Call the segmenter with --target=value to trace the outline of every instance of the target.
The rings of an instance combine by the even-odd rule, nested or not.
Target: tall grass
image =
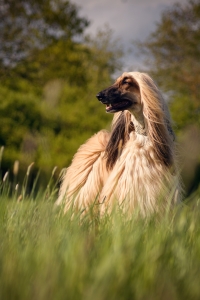
[[[111,216],[107,215],[100,219],[92,212],[83,218],[76,214],[72,219],[70,211],[64,216],[62,208],[55,208],[54,204],[56,193],[52,177],[46,191],[38,193],[35,198],[32,194],[26,195],[22,193],[19,201],[19,195],[8,196],[9,186],[6,180],[1,182],[0,212],[0,299],[30,300],[71,299],[105,300],[110,299],[146,299],[151,300],[162,299],[166,300],[183,299],[200,299],[200,191],[194,195],[190,205],[186,204],[159,218],[155,215],[143,220],[135,214],[129,219],[116,209]]]

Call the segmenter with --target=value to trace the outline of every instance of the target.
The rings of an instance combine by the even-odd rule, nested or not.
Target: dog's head
[[[97,97],[99,101],[106,105],[106,112],[111,113],[127,110],[139,111],[141,108],[141,98],[139,85],[133,76],[131,76],[128,72],[124,73],[117,79],[115,83],[106,89],[99,92],[96,96]]]
[[[113,124],[111,137],[106,149],[106,153],[108,159],[107,163],[108,167],[113,167],[117,158],[119,155],[119,143],[122,143],[122,149],[129,138],[130,131],[136,131],[136,127],[134,122],[142,119],[145,127],[145,136],[151,144],[158,157],[159,161],[168,166],[173,163],[173,143],[174,135],[172,130],[170,117],[168,109],[158,88],[150,76],[144,73],[136,72],[126,72],[119,77],[113,85],[102,91],[97,94],[97,99],[106,105],[106,112],[113,113],[121,111],[123,112],[117,115]],[[132,114],[134,118],[130,117]],[[137,134],[141,134],[138,131]]]

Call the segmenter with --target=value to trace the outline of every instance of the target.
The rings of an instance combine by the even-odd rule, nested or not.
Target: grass
[[[22,195],[17,195],[15,187],[9,198],[11,188],[7,179],[1,182],[0,211],[0,299],[39,300],[79,299],[96,300],[132,299],[151,300],[200,299],[200,287],[199,282],[200,272],[200,191],[196,192],[190,203],[176,209],[172,212],[159,218],[155,215],[147,219],[139,218],[136,214],[129,220],[117,210],[101,219],[96,216],[88,215],[83,219],[78,215],[71,219],[71,212],[63,216],[62,208],[55,209],[54,204],[56,193],[52,178],[45,192],[38,192],[35,197],[32,193],[27,196],[23,186]],[[26,178],[23,185],[26,186],[28,178]]]

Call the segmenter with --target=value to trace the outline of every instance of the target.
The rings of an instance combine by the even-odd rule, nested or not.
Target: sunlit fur
[[[97,206],[101,215],[106,211],[110,212],[116,205],[130,214],[135,210],[139,211],[144,217],[152,212],[163,212],[168,209],[181,200],[181,187],[177,170],[174,143],[174,135],[172,130],[170,117],[166,103],[165,103],[159,90],[153,81],[147,74],[136,72],[130,72],[128,73],[123,73],[112,86],[100,92],[97,96],[102,103],[107,105],[107,110],[116,110],[114,116],[110,134],[106,131],[101,131],[92,137],[83,145],[79,149],[75,155],[71,165],[67,170],[63,177],[57,204],[61,204],[64,201],[66,211],[72,206],[78,210],[86,211],[89,206],[93,204]],[[121,103],[126,103],[127,99],[129,107],[123,111],[120,107]],[[121,111],[117,111],[119,105]]]

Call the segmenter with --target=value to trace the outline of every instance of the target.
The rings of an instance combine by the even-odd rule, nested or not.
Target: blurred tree
[[[45,69],[40,68],[40,74],[44,71],[42,78],[46,80],[43,90],[43,101],[44,113],[48,122],[46,128],[51,129],[51,133],[48,131],[47,135],[53,133],[56,142],[50,143],[48,152],[51,154],[51,161],[60,166],[67,166],[78,147],[82,143],[93,134],[99,130],[107,127],[111,120],[112,116],[105,113],[105,108],[97,100],[95,96],[101,89],[112,83],[112,74],[121,68],[121,58],[123,54],[120,44],[113,37],[113,33],[108,27],[103,30],[99,31],[95,37],[87,37],[84,44],[79,44],[71,51],[65,52],[66,46],[62,43],[58,45],[60,46],[50,50],[49,55],[41,54],[47,61],[56,49],[55,57],[47,63]],[[59,57],[59,61],[57,63],[57,57]],[[114,47],[115,51],[111,51]]]
[[[147,62],[148,68],[152,75],[158,82],[159,86],[167,93],[169,94],[171,100],[171,110],[173,118],[177,125],[179,131],[190,124],[196,124],[200,127],[200,104],[199,100],[200,96],[200,19],[200,0],[191,0],[184,4],[176,4],[163,12],[161,20],[157,25],[156,30],[148,37],[146,41],[138,43],[139,49],[145,56]]]
[[[16,159],[20,161],[20,170],[24,171],[31,162],[35,162],[35,170],[40,169],[45,183],[51,170],[57,165],[61,169],[69,164],[73,155],[81,143],[98,130],[106,127],[112,117],[105,113],[104,107],[100,105],[95,96],[98,91],[111,82],[113,73],[121,67],[120,59],[123,54],[117,40],[113,39],[113,33],[109,28],[99,31],[95,37],[88,36],[85,40],[83,35],[84,29],[88,23],[85,21],[79,24],[80,28],[75,31],[73,18],[78,15],[72,15],[71,34],[60,34],[53,36],[43,31],[43,26],[36,26],[35,19],[30,19],[27,10],[23,11],[23,7],[27,8],[26,3],[22,1],[20,5],[23,13],[23,21],[32,22],[37,28],[27,36],[27,42],[26,47],[19,43],[14,34],[9,36],[8,27],[4,26],[4,34],[0,34],[2,39],[5,39],[5,47],[1,45],[1,72],[0,99],[0,116],[2,124],[2,129],[0,133],[0,145],[5,146],[4,156],[2,164],[4,172],[10,169]],[[24,40],[23,26],[20,22],[18,33],[20,39]],[[55,1],[40,3],[36,1],[36,7],[43,8],[44,3],[51,5]],[[12,6],[5,5],[7,14],[15,13]],[[48,20],[52,20],[55,15],[54,10],[48,12]],[[35,2],[28,1],[28,7],[31,12]],[[11,25],[10,33],[15,32],[15,21]],[[40,14],[42,20],[47,12],[46,10]],[[10,47],[6,55],[6,42]],[[75,33],[81,33],[78,41]],[[29,39],[33,39],[34,42],[28,43]],[[60,0],[55,3],[65,3]],[[11,60],[6,60],[7,55]],[[67,5],[71,7],[68,0]],[[56,25],[55,30],[59,30]]]
[[[50,45],[59,40],[71,40],[80,36],[81,36],[85,29],[89,25],[89,21],[85,18],[79,16],[79,11],[77,6],[66,0],[22,0],[18,1],[12,0],[0,0],[0,62],[1,66],[13,66],[26,57],[35,49],[42,49]]]

